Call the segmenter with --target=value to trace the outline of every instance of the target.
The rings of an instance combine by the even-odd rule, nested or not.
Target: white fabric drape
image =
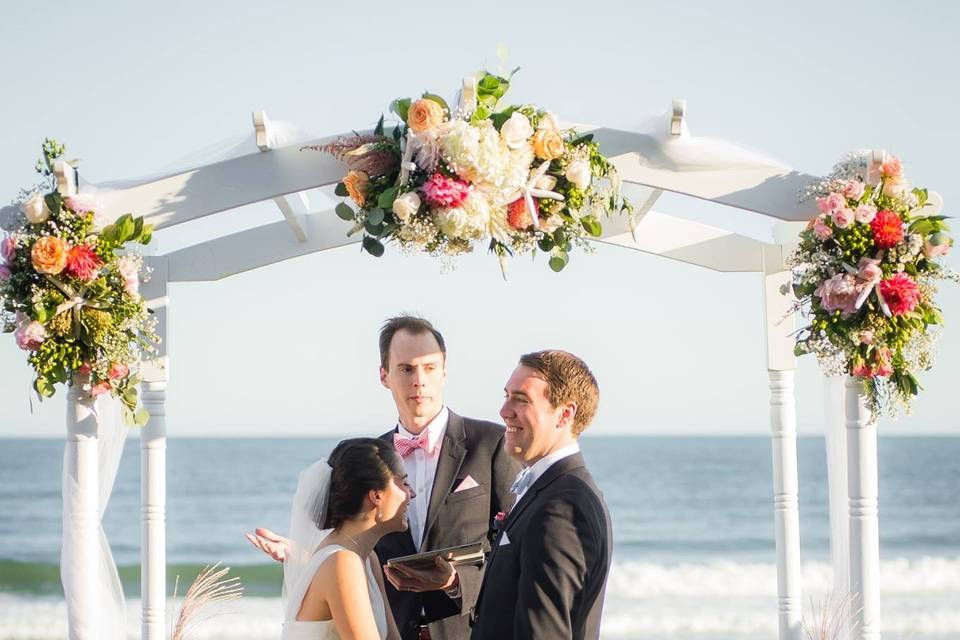
[[[97,569],[94,595],[83,592],[92,582],[80,573],[83,566],[92,566],[78,557],[78,549],[75,541],[78,519],[78,508],[83,501],[77,479],[71,474],[69,460],[69,445],[65,454],[63,472],[63,536],[60,565],[71,640],[96,636],[96,640],[122,640],[126,639],[125,600],[116,565],[102,526],[102,518],[111,494],[128,431],[122,420],[119,401],[105,394],[97,398],[92,407],[92,415],[97,427],[97,471],[99,531],[98,556],[93,564]]]

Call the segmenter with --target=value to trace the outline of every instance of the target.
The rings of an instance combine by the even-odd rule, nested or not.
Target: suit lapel
[[[554,463],[534,482],[519,501],[508,514],[504,524],[503,531],[507,530],[534,499],[538,493],[556,478],[577,468],[585,466],[582,454],[578,452]]]
[[[465,442],[466,438],[463,418],[448,409],[449,413],[448,421],[442,442],[425,522],[425,526],[422,538],[421,550],[426,547],[428,536],[437,517],[442,504],[453,488],[453,484],[461,467],[466,454]]]

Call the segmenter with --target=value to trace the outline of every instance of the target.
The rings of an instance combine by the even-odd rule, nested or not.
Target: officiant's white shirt
[[[416,449],[403,459],[408,476],[408,482],[416,494],[407,511],[410,530],[413,541],[417,549],[421,549],[422,539],[426,523],[427,512],[429,505],[440,453],[440,446],[447,427],[449,412],[445,405],[426,427],[427,437],[431,454],[427,455],[426,451],[421,448]],[[397,426],[399,435],[405,438],[416,438],[417,436],[406,429],[399,420]]]
[[[579,442],[575,442],[545,456],[529,467],[527,467],[519,472],[518,477],[522,474],[530,474],[531,476],[524,489],[517,494],[514,504],[518,503],[528,490],[551,466],[557,462],[580,452]]]

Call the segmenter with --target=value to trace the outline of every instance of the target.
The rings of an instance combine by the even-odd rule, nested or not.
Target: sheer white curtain
[[[69,442],[64,456],[63,475],[63,537],[61,553],[61,576],[67,609],[70,640],[124,640],[126,636],[125,600],[116,565],[101,523],[98,526],[97,557],[93,559],[78,557],[88,549],[80,539],[83,535],[85,497],[77,476],[78,470],[72,460]],[[104,394],[85,406],[91,412],[85,419],[95,421],[97,437],[97,459],[98,519],[101,521],[111,494],[128,431],[122,420],[119,401]],[[84,575],[93,566],[96,576]],[[93,593],[86,592],[92,585]]]
[[[833,594],[830,606],[842,608],[849,598],[849,539],[846,422],[844,403],[844,376],[824,376],[824,405],[826,454],[828,475],[831,553],[834,576]],[[849,610],[844,607],[843,612],[849,615]],[[845,629],[841,632],[845,635],[849,631]],[[841,640],[848,636],[842,635]]]

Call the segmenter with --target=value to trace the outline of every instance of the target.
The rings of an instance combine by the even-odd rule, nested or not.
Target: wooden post
[[[865,404],[862,382],[855,377],[848,377],[845,383],[845,406],[847,435],[850,550],[850,602],[852,617],[852,637],[857,640],[879,640],[881,623],[880,609],[879,572],[878,472],[876,423],[871,423],[870,413]]]
[[[66,476],[64,491],[64,542],[63,557],[70,557],[69,580],[69,594],[71,603],[68,607],[68,640],[95,640],[99,638],[98,602],[100,569],[99,464],[97,420],[92,408],[92,402],[82,387],[82,381],[76,380],[67,393],[67,409],[66,418],[67,434],[64,461]],[[68,505],[72,503],[71,515],[67,516]]]
[[[790,272],[784,269],[781,246],[764,247],[764,289],[767,362],[770,391],[770,414],[773,466],[775,536],[777,559],[778,627],[780,640],[802,640],[802,583],[800,548],[795,396],[794,391],[794,370],[796,365],[791,334],[793,330],[793,318],[788,316],[792,299],[782,289],[790,283]]]
[[[145,409],[150,413],[150,418],[141,435],[141,545],[142,640],[166,640],[166,555],[165,542],[166,468],[166,421],[165,412],[166,388],[169,376],[167,349],[168,272],[166,258],[154,257],[146,263],[154,269],[151,278],[143,287],[142,294],[158,319],[157,332],[161,340],[157,357],[142,364],[143,381],[142,398]]]

